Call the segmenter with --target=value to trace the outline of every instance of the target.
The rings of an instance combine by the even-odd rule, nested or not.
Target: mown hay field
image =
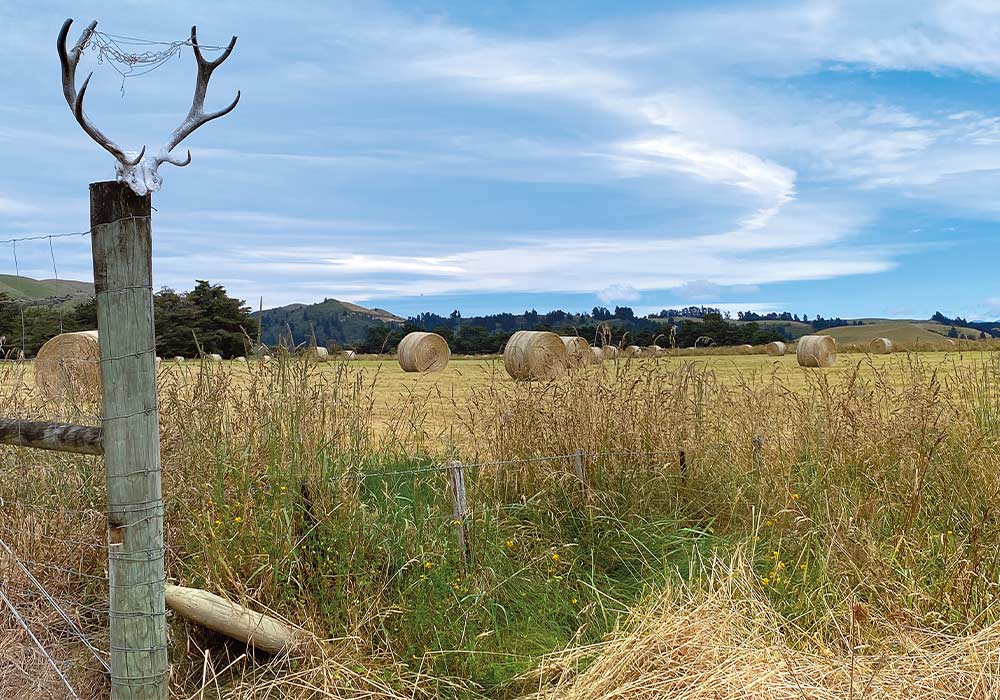
[[[455,360],[439,375],[404,375],[390,359],[319,364],[290,357],[263,364],[193,363],[160,366],[159,388],[169,580],[231,597],[300,625],[313,641],[285,657],[271,658],[170,616],[173,694],[187,698],[838,698],[995,698],[1000,688],[1000,557],[1000,355],[964,352],[948,354],[842,355],[833,370],[801,370],[792,357],[710,355],[620,362],[571,372],[551,382],[513,382],[496,361]],[[106,644],[106,556],[102,518],[104,477],[100,459],[2,447],[0,451],[0,537],[25,558],[49,591],[98,648]],[[0,556],[0,580],[86,697],[104,697],[108,683],[81,645],[8,557]],[[15,620],[0,613],[0,687],[18,696],[60,698],[58,683]],[[7,415],[86,420],[100,411],[88,396],[54,406],[33,392],[29,365],[0,367],[0,411]],[[453,458],[466,464],[470,561],[465,569],[456,537],[446,464]],[[572,455],[585,451],[585,489]]]
[[[722,349],[711,354],[666,356],[655,358],[623,358],[578,370],[611,378],[639,374],[651,371],[671,373],[683,367],[705,373],[724,387],[766,381],[783,391],[802,392],[810,390],[817,372],[821,372],[825,382],[836,384],[861,378],[885,381],[899,385],[911,378],[914,367],[946,377],[990,361],[991,352],[974,350],[943,352],[897,353],[893,355],[875,355],[864,353],[839,354],[836,367],[820,370],[799,367],[793,350],[782,357],[770,357],[764,354],[728,354]],[[484,388],[494,384],[516,383],[505,373],[502,357],[453,357],[443,371],[430,373],[411,373],[403,371],[394,357],[362,357],[348,362],[337,360],[316,364],[314,370],[317,381],[348,373],[371,392],[372,413],[377,429],[393,429],[403,414],[419,416],[423,428],[428,435],[440,438],[444,448],[458,433],[456,426],[468,412],[471,400]],[[163,363],[161,374],[192,377],[197,374],[197,361],[180,365]],[[226,362],[237,382],[253,371],[253,363]]]

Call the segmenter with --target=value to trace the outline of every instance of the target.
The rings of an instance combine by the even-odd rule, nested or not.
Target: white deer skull
[[[147,160],[145,146],[138,152],[124,150],[105,136],[83,113],[83,101],[92,73],[86,78],[78,93],[75,86],[75,73],[81,54],[89,43],[97,24],[94,20],[84,31],[73,49],[67,51],[66,42],[72,19],[67,19],[60,30],[57,46],[62,68],[63,94],[80,125],[91,138],[115,157],[117,180],[125,183],[140,197],[160,189],[163,181],[157,170],[161,164],[168,163],[183,167],[191,162],[190,149],[182,160],[170,153],[181,141],[202,125],[214,119],[224,116],[233,110],[240,100],[240,91],[227,107],[219,111],[205,114],[204,103],[209,81],[214,70],[228,58],[235,46],[238,37],[233,36],[228,46],[219,58],[208,62],[202,54],[197,40],[196,27],[192,27],[190,40],[197,63],[196,87],[191,108],[187,116],[153,157]]]

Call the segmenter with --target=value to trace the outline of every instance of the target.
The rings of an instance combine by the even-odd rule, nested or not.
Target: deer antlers
[[[190,40],[197,63],[196,84],[191,108],[188,114],[150,161],[145,159],[145,145],[138,154],[127,152],[104,135],[86,116],[83,110],[83,101],[92,73],[86,78],[78,93],[75,86],[75,73],[82,53],[94,35],[97,23],[93,21],[85,29],[72,49],[67,51],[67,37],[73,19],[66,19],[59,33],[57,47],[62,69],[63,94],[78,123],[91,138],[115,157],[118,179],[127,183],[137,194],[144,195],[159,189],[163,181],[157,173],[160,164],[167,163],[182,167],[192,162],[190,149],[184,159],[171,155],[171,151],[185,138],[205,123],[226,115],[238,105],[241,96],[239,90],[234,100],[224,109],[205,114],[204,102],[212,72],[231,55],[238,38],[233,36],[228,46],[219,58],[213,61],[205,60],[198,42],[196,27],[192,27]]]
[[[191,27],[191,41],[197,64],[197,77],[192,106],[186,118],[170,136],[155,158],[158,163],[166,162],[182,167],[190,163],[191,155],[189,149],[186,160],[182,161],[172,158],[169,154],[181,141],[202,125],[210,121],[226,115],[234,109],[239,102],[241,94],[238,90],[235,99],[225,108],[216,112],[205,114],[204,103],[209,82],[213,71],[229,57],[235,46],[238,37],[233,36],[228,46],[218,59],[211,61],[205,59],[198,44],[196,26]]]
[[[83,98],[93,72],[88,75],[79,93],[77,93],[75,85],[75,72],[83,50],[89,42],[96,28],[97,20],[91,22],[83,32],[73,49],[67,52],[66,41],[72,20],[68,18],[61,28],[57,42],[57,50],[61,61],[63,89],[64,96],[81,127],[91,138],[108,151],[122,164],[133,167],[141,161],[144,149],[137,158],[130,159],[122,148],[106,137],[83,113]]]

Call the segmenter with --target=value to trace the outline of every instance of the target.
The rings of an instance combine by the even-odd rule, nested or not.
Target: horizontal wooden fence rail
[[[0,444],[3,444],[88,455],[104,455],[102,427],[67,424],[51,422],[38,422],[4,418],[0,418]]]

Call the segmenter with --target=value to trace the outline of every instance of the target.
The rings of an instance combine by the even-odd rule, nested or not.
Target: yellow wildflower
[[[552,561],[557,562],[558,562],[560,558],[558,553],[553,553],[551,556]]]

